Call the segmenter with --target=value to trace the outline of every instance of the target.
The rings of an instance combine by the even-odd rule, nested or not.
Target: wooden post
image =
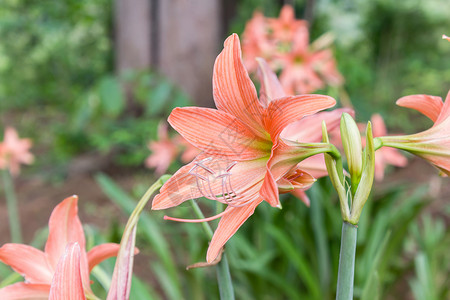
[[[159,25],[158,36],[159,49],[157,66],[159,70],[177,84],[200,106],[212,106],[212,73],[214,61],[222,46],[220,8],[221,4],[219,0],[153,0],[158,2],[158,11]]]
[[[116,68],[119,73],[131,69],[142,70],[150,67],[150,59],[151,55],[150,42],[151,31],[150,20],[150,1],[146,0],[116,0],[116,22],[115,26],[116,38]]]

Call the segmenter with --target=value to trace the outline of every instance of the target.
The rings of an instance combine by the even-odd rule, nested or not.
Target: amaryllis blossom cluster
[[[251,73],[257,70],[257,64],[255,58],[260,57],[264,58],[273,70],[280,74],[280,81],[286,94],[299,94],[310,93],[328,85],[337,86],[343,84],[343,78],[337,69],[333,53],[328,47],[329,42],[316,42],[310,45],[308,25],[306,21],[295,19],[294,9],[289,5],[285,5],[281,10],[279,18],[268,18],[259,12],[255,12],[252,19],[247,23],[243,35],[243,50],[244,64]]]
[[[31,140],[26,138],[21,140],[16,130],[11,127],[7,127],[5,131],[3,140],[0,144],[0,169],[8,169],[10,173],[14,176],[18,175],[20,171],[20,164],[30,164],[34,161],[34,157],[30,151],[32,144]]]

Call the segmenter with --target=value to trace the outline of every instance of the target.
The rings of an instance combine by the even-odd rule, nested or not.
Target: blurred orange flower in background
[[[0,145],[0,169],[8,169],[13,176],[17,176],[20,172],[20,164],[30,164],[34,161],[34,157],[29,150],[32,146],[32,143],[30,139],[20,139],[16,130],[11,127],[7,127],[5,131],[4,138]]]
[[[310,93],[319,89],[323,88],[327,85],[338,86],[342,84],[344,80],[342,76],[337,69],[335,60],[332,51],[328,48],[330,41],[310,44],[308,25],[306,21],[295,19],[294,11],[291,6],[285,5],[281,10],[279,18],[265,18],[261,13],[256,12],[251,20],[247,24],[243,34],[243,49],[244,63],[250,72],[256,71],[257,65],[254,60],[259,56],[265,59],[273,70],[280,73],[280,81],[284,89],[287,94],[301,94]]]
[[[193,160],[201,151],[185,140],[182,136],[178,135],[172,138],[169,137],[167,123],[159,123],[158,132],[158,140],[149,142],[148,147],[152,152],[145,161],[145,166],[149,168],[155,168],[155,172],[157,175],[161,175],[165,173],[171,164],[177,157],[181,151],[181,162],[187,163]]]

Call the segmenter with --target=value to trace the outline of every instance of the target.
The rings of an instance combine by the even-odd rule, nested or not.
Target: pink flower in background
[[[165,173],[171,164],[177,157],[181,151],[181,162],[186,163],[191,162],[201,151],[184,139],[182,136],[178,135],[171,139],[168,135],[168,128],[167,123],[160,123],[158,129],[158,140],[149,142],[148,147],[153,153],[146,159],[145,166],[149,168],[155,168],[155,172],[157,175],[161,175]]]
[[[274,207],[279,207],[279,187],[288,185],[306,187],[312,183],[311,176],[303,172],[298,172],[296,161],[320,151],[315,149],[305,149],[298,146],[292,147],[293,142],[281,140],[279,137],[285,127],[291,123],[334,105],[336,100],[327,96],[315,95],[290,96],[273,99],[268,103],[258,100],[256,90],[245,69],[241,57],[238,35],[234,34],[225,41],[223,50],[216,59],[213,75],[213,93],[217,109],[193,107],[175,108],[169,118],[169,122],[186,140],[203,151],[195,160],[178,170],[164,185],[152,202],[152,209],[165,209],[176,206],[187,200],[204,196],[208,198],[228,205],[224,212],[214,217],[198,221],[205,221],[220,217],[220,221],[207,252],[207,262],[211,263],[217,257],[225,243],[252,214],[257,206],[264,200]],[[169,218],[180,221],[185,220]]]
[[[267,18],[268,25],[271,31],[270,35],[274,39],[281,42],[291,42],[296,34],[300,28],[300,30],[306,29],[306,33],[308,30],[308,26],[307,22],[303,20],[299,20],[295,19],[295,13],[293,7],[289,5],[284,5],[280,12],[279,18]]]
[[[243,37],[243,50],[244,62],[249,71],[253,72],[256,68],[255,58],[261,57],[266,60],[273,71],[280,72],[280,81],[284,89],[287,94],[300,94],[309,93],[325,87],[327,85],[337,86],[342,84],[344,80],[342,76],[336,68],[336,62],[330,49],[326,49],[327,44],[320,47],[312,47],[309,42],[309,34],[307,22],[303,20],[296,20],[293,8],[286,4],[281,10],[279,18],[266,18],[260,13],[256,13],[253,18],[247,23]]]
[[[55,271],[66,272],[68,267],[63,266],[65,257],[70,256],[71,264],[79,263],[80,275],[72,274],[81,281],[84,292],[88,295],[92,294],[90,287],[89,273],[94,267],[105,259],[117,255],[119,248],[118,244],[109,243],[96,246],[86,253],[84,232],[78,214],[78,196],[68,197],[54,208],[49,220],[49,233],[44,252],[30,246],[21,244],[5,244],[0,249],[0,260],[25,278],[25,282],[16,283],[0,289],[0,299],[48,299],[50,291],[54,284],[60,284],[60,278],[55,275]],[[72,298],[60,298],[53,299],[74,299]]]
[[[160,123],[158,129],[158,140],[149,142],[148,147],[153,153],[147,158],[145,162],[145,166],[149,168],[155,168],[156,175],[161,175],[165,173],[170,165],[176,158],[178,153],[178,149],[177,144],[173,141],[169,139],[168,134],[168,127],[166,123]]]
[[[414,109],[422,113],[433,121],[434,125],[429,129],[419,133],[410,135],[381,137],[380,139],[383,145],[386,146],[404,150],[423,158],[428,161],[440,170],[444,175],[450,175],[450,90],[444,104],[441,97],[426,95],[412,95],[400,98],[397,102],[397,105]]]
[[[255,11],[252,18],[246,25],[245,29],[243,33],[242,45],[242,49],[245,54],[243,58],[244,63],[249,72],[254,72],[257,68],[257,64],[255,59],[258,57],[262,57],[266,59],[269,59],[274,56],[276,49],[275,50],[276,44],[270,40],[268,34],[269,28],[265,17],[261,12]]]
[[[447,39],[445,40],[450,41],[450,37],[449,37],[444,34],[443,36],[442,34],[442,39]]]
[[[16,130],[11,127],[7,127],[5,131],[4,138],[0,145],[0,169],[9,169],[9,170],[13,176],[17,176],[20,171],[20,164],[30,164],[34,161],[34,157],[29,151],[32,145],[31,139],[20,139]]]
[[[377,181],[383,180],[384,176],[384,172],[386,165],[391,165],[399,167],[403,167],[407,165],[408,161],[397,149],[386,147],[382,147],[375,152],[375,177]],[[387,136],[387,130],[384,122],[382,117],[378,114],[374,114],[371,118],[373,134],[374,138],[375,137]]]
[[[176,144],[180,146],[181,156],[180,158],[182,163],[188,163],[192,161],[196,156],[200,154],[200,150],[190,143],[180,135],[176,135],[173,140]]]

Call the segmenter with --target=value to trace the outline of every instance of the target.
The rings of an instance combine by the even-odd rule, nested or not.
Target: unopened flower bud
[[[357,185],[361,177],[362,167],[362,146],[360,133],[356,123],[350,115],[346,113],[344,113],[341,118],[340,129],[342,142],[347,159],[348,166],[352,181],[352,187]]]
[[[352,202],[351,217],[349,222],[356,225],[359,221],[360,216],[363,208],[370,194],[372,187],[374,178],[375,168],[375,152],[374,141],[372,131],[371,124],[372,123],[368,122],[366,132],[366,147],[364,151],[364,160],[363,165],[362,175]]]

